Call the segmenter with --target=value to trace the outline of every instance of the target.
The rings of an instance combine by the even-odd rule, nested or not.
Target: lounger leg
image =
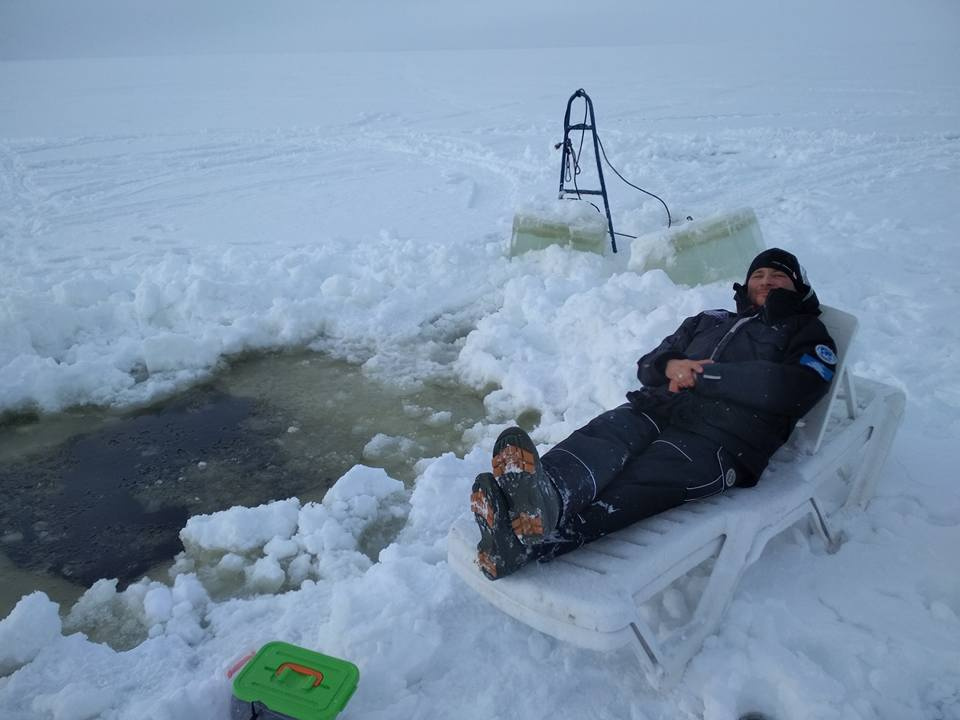
[[[691,658],[699,651],[705,639],[716,632],[733,596],[735,589],[746,566],[752,537],[749,533],[736,533],[727,534],[717,556],[705,588],[688,622],[681,627],[674,629],[662,643],[656,640],[649,626],[639,618],[631,625],[637,640],[633,648],[648,680],[652,686],[660,690],[667,690],[678,682]]]
[[[678,654],[681,658],[680,671],[700,648],[707,637],[716,632],[733,598],[734,593],[742,575],[747,566],[747,560],[754,538],[754,534],[741,531],[732,531],[726,537],[706,586],[695,610],[691,624],[678,644]]]
[[[828,553],[833,554],[839,549],[840,542],[839,535],[832,531],[825,515],[814,498],[810,498],[809,502],[811,506],[810,516],[811,524],[814,530],[822,539]]]
[[[872,498],[879,473],[886,459],[903,416],[905,404],[905,394],[901,391],[893,391],[886,396],[879,411],[881,415],[873,426],[872,433],[868,441],[868,448],[860,466],[854,476],[850,494],[845,507],[863,509]]]
[[[638,620],[630,624],[636,639],[636,643],[631,643],[631,647],[639,662],[647,680],[654,689],[661,689],[666,672],[661,651],[650,626]]]

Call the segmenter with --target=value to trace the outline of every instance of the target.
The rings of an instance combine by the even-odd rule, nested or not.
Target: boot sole
[[[545,535],[542,516],[538,515],[533,515],[522,513],[517,515],[512,519],[511,523],[514,533],[520,540],[526,544],[530,543],[532,539],[538,538],[542,539]]]
[[[495,521],[494,510],[487,498],[486,494],[480,490],[475,490],[471,493],[470,502],[471,509],[479,525],[481,523],[489,529],[492,529]]]
[[[559,508],[554,508],[552,515],[545,508],[552,507],[557,503],[552,498],[556,493],[549,480],[540,468],[539,454],[527,434],[515,427],[502,432],[495,445],[492,463],[495,479],[509,499],[509,515],[514,533],[524,545],[533,545],[543,542],[549,533],[555,530],[559,517]]]
[[[471,494],[471,509],[481,534],[481,538],[477,546],[477,563],[481,571],[488,579],[493,580],[511,574],[528,562],[529,553],[510,530],[505,529],[502,523],[509,521],[507,502],[494,477],[488,473],[481,473],[475,480]]]
[[[515,445],[506,445],[492,458],[492,466],[494,477],[499,478],[511,472],[522,472],[530,474],[535,473],[537,465],[537,458],[534,452]]]
[[[477,557],[477,563],[482,573],[490,580],[496,580],[499,576],[498,568],[494,558],[484,551],[478,550]]]

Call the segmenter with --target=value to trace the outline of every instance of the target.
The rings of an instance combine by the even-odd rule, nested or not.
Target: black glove
[[[769,292],[762,310],[764,321],[768,324],[772,324],[781,319],[801,313],[802,298],[799,293],[783,288],[775,288]]]

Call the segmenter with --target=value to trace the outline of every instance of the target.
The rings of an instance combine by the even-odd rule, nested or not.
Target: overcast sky
[[[845,0],[844,7],[860,5],[863,13],[837,13],[833,0],[734,0],[718,3],[685,0],[634,2],[624,0],[556,1],[546,15],[540,3],[504,0],[255,0],[0,0],[0,59],[35,59],[76,57],[205,54],[248,52],[311,52],[333,50],[483,48],[599,46],[716,41],[795,45],[798,34],[814,46],[824,43],[836,47],[856,37],[858,46],[875,34],[878,40],[935,43],[960,38],[960,3],[953,0],[881,0]]]

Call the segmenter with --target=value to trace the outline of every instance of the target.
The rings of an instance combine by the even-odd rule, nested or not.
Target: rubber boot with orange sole
[[[522,544],[514,534],[510,522],[507,499],[491,473],[482,473],[476,477],[471,494],[471,508],[480,531],[481,539],[477,547],[477,562],[482,572],[488,579],[495,580],[511,574],[534,558],[531,549]]]
[[[507,498],[511,525],[515,534],[524,545],[531,545],[542,542],[557,529],[562,509],[560,495],[554,484],[543,469],[536,447],[526,432],[516,426],[502,431],[494,446],[492,463],[495,479]]]

